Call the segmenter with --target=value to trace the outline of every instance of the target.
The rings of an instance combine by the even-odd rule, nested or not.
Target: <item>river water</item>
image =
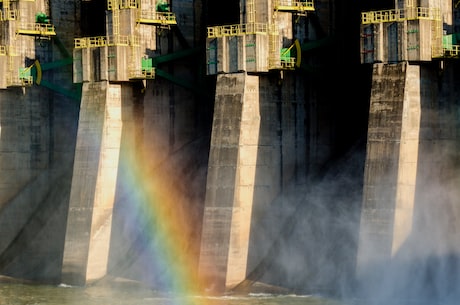
[[[162,294],[146,288],[127,283],[120,283],[116,285],[89,286],[87,287],[74,287],[63,285],[51,286],[53,285],[36,285],[12,283],[0,283],[0,305],[97,305],[192,305],[200,305],[204,304],[209,305],[353,305],[353,304],[341,302],[332,299],[319,296],[305,295],[285,295],[263,294],[252,294],[233,296],[229,295],[225,296],[202,297],[198,296],[180,297]]]

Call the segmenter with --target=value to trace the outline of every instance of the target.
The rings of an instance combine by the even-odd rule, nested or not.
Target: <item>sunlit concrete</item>
[[[259,77],[241,73],[233,75],[222,75],[218,77],[217,83],[216,98],[209,164],[201,250],[199,272],[216,286],[205,288],[221,290],[232,287],[244,280],[246,273],[252,205],[253,204],[258,150],[260,122],[259,99]]]
[[[401,126],[401,136],[399,148],[399,153],[395,210],[392,250],[392,256],[394,256],[407,239],[412,231],[412,220],[413,216],[418,162],[418,150],[420,139],[421,106],[420,67],[409,65],[407,68],[404,87],[405,87]]]
[[[121,116],[122,108],[122,90],[121,85],[114,85],[107,82],[97,82],[84,84],[79,127],[74,165],[74,172],[70,197],[65,246],[64,251],[62,278],[63,283],[75,285],[84,285],[89,282],[99,279],[106,275],[109,253],[112,212],[115,194],[119,152],[121,143],[122,120]]]

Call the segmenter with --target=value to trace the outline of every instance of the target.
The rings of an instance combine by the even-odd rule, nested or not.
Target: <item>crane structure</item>
[[[0,0],[0,31],[5,34],[0,37],[0,89],[6,89],[12,87],[21,87],[33,85],[33,79],[31,67],[24,67],[25,58],[36,58],[36,40],[49,40],[56,36],[55,28],[46,13],[36,11],[35,0]]]
[[[460,54],[460,47],[457,43],[457,34],[451,32],[443,21],[448,19],[452,14],[452,7],[443,8],[437,7],[420,7],[415,5],[413,0],[409,0],[400,8],[390,9],[386,10],[363,12],[361,14],[361,63],[392,62],[411,61],[416,62],[431,61],[435,59],[450,58],[458,58]]]
[[[165,0],[156,3],[152,0],[107,0],[107,34],[103,36],[74,38],[74,83],[103,80],[116,81],[128,81],[152,79],[155,77],[155,69],[153,65],[153,53],[156,49],[155,28],[169,28],[177,24],[174,13],[169,11],[169,4]],[[95,65],[99,67],[94,69]]]
[[[257,4],[262,7],[256,7],[254,0],[247,0],[244,5],[246,14],[239,24],[211,26],[207,28],[207,74],[211,75],[219,73],[230,73],[239,71],[256,72],[267,72],[271,70],[292,70],[300,66],[300,43],[292,37],[292,18],[286,18],[288,14],[300,16],[305,16],[307,12],[315,11],[313,0],[275,0]],[[271,14],[257,13],[271,10]],[[287,46],[285,41],[294,41]]]

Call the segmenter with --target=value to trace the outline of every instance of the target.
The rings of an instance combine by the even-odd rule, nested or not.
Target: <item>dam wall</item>
[[[273,202],[284,193],[291,191],[296,184],[303,183],[308,172],[318,175],[325,163],[349,145],[344,135],[360,124],[355,120],[344,126],[330,124],[344,121],[341,110],[360,108],[356,105],[347,106],[336,98],[325,80],[330,79],[341,86],[350,82],[339,82],[346,70],[337,73],[329,66],[306,75],[291,71],[251,75],[240,72],[227,77],[245,77],[259,80],[248,100],[252,106],[239,114],[246,120],[260,119],[259,130],[244,126],[239,128],[245,142],[233,144],[240,150],[237,163],[221,160],[240,177],[227,198],[238,198],[234,203],[246,205],[240,220],[222,218],[229,226],[224,230],[213,233],[207,222],[216,220],[203,218],[207,205],[213,205],[212,197],[223,198],[217,190],[230,177],[212,178],[216,153],[226,148],[217,144],[222,140],[211,136],[219,128],[217,115],[233,119],[233,113],[215,106],[217,76],[205,75],[205,20],[219,11],[207,11],[208,7],[199,1],[174,1],[171,10],[177,14],[177,26],[155,26],[155,46],[150,39],[142,50],[148,56],[156,56],[156,78],[126,80],[126,70],[120,79],[110,73],[114,68],[122,69],[123,60],[130,65],[136,46],[80,45],[86,35],[106,35],[113,14],[107,14],[106,1],[39,1],[35,3],[48,15],[55,26],[56,37],[17,36],[39,48],[47,47],[40,59],[40,69],[36,63],[31,67],[33,84],[1,89],[1,97],[5,102],[1,141],[13,141],[5,130],[13,108],[18,114],[15,125],[23,115],[26,134],[14,139],[11,156],[35,159],[36,150],[21,150],[32,125],[40,125],[43,145],[49,145],[49,151],[44,152],[49,163],[35,169],[38,179],[29,190],[24,184],[20,169],[26,162],[5,163],[14,174],[5,176],[2,222],[7,229],[3,230],[2,274],[27,280],[82,285],[113,276],[143,281],[153,286],[165,284],[155,275],[167,272],[159,256],[150,252],[165,239],[151,233],[179,229],[185,239],[174,244],[191,257],[169,254],[178,261],[186,261],[194,273],[199,274],[201,252],[203,231],[225,237],[243,244],[218,258],[224,260],[228,255],[234,261],[218,276],[223,289],[232,287],[265,262],[263,258],[271,251],[273,238],[282,232],[281,224],[258,230],[264,219],[286,220],[296,203]],[[283,12],[280,16],[286,31],[286,41],[292,38],[291,13]],[[169,211],[149,211],[149,202],[165,202],[160,206],[171,207]],[[20,100],[24,100],[38,108],[28,117]],[[295,30],[304,34],[308,23],[302,16]],[[113,48],[120,49],[116,63],[122,66],[111,66]],[[176,218],[177,225],[161,225],[161,219]],[[266,19],[273,7],[261,2]],[[327,5],[318,3],[324,16],[329,16]],[[244,228],[238,233],[230,225],[233,221]],[[126,27],[134,32],[147,26]],[[303,192],[297,191],[291,197],[304,197]],[[39,57],[22,53],[22,59]],[[24,181],[35,181],[29,172]],[[234,273],[227,274],[237,263],[239,267]],[[259,239],[257,231],[269,233]],[[8,183],[14,183],[18,186],[12,189]],[[156,266],[150,262],[159,260]]]
[[[351,6],[337,1],[272,1],[230,1],[220,6],[211,1],[170,0],[170,11],[158,16],[154,0],[112,1],[3,1],[0,46],[0,274],[26,281],[84,286],[118,278],[134,280],[160,291],[182,287],[217,292],[273,291],[280,292],[351,294],[356,288],[374,295],[383,289],[386,297],[445,295],[458,283],[448,270],[458,271],[458,210],[459,131],[458,64],[453,45],[442,58],[428,49],[442,40],[439,15],[428,15],[428,20],[410,22],[414,37],[398,30],[409,24],[405,19],[399,27],[371,19],[371,25],[359,27],[361,9],[389,9],[383,3]],[[360,52],[374,50],[376,39],[395,52],[398,33],[414,45],[424,39],[413,57],[363,56]],[[450,4],[442,7],[447,31],[453,30]],[[16,19],[12,9],[20,10],[22,20]],[[387,32],[373,30],[385,26]]]

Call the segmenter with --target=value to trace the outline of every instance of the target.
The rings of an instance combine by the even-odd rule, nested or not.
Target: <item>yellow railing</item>
[[[139,70],[130,70],[129,77],[131,79],[154,79],[155,77],[155,68],[151,68]]]
[[[144,23],[157,24],[177,24],[176,17],[174,13],[170,12],[158,12],[155,10],[141,10],[139,13],[138,22]]]
[[[404,9],[397,9],[365,12],[361,13],[362,24],[367,24],[387,22],[397,22],[407,20],[425,19],[432,20],[441,20],[441,14],[439,8],[413,7],[409,7]]]
[[[293,57],[291,57],[287,59],[281,59],[281,67],[282,69],[291,70],[295,69],[296,61],[297,60]]]
[[[136,36],[120,35],[113,36],[102,36],[90,37],[74,38],[74,46],[76,49],[87,48],[101,47],[108,46],[138,46],[140,43],[140,37]]]
[[[16,10],[4,9],[4,11],[0,10],[0,21],[15,20],[17,20],[18,15],[18,11]]]
[[[107,8],[108,10],[121,9],[136,9],[140,7],[140,5],[139,0],[107,0]]]
[[[315,9],[313,0],[275,0],[274,5],[275,9],[279,10],[300,11],[314,11]]]
[[[51,35],[56,35],[54,26],[50,24],[36,23],[22,23],[18,26],[17,33],[23,34],[40,35],[44,35],[48,36]]]
[[[459,57],[460,55],[460,45],[452,45],[447,48],[443,48],[444,57]]]
[[[22,77],[18,77],[20,76],[16,73],[8,75],[7,74],[6,81],[8,87],[17,86],[21,87],[26,86],[31,86],[33,83],[33,78],[32,76]]]
[[[119,0],[120,4],[120,8],[124,9],[131,8],[138,8],[140,7],[139,0]]]
[[[129,38],[129,44],[133,46],[140,46],[140,40],[141,40],[140,36],[130,35]]]
[[[207,28],[208,38],[214,38],[228,36],[240,36],[250,34],[269,34],[272,29],[271,28],[268,23],[248,23],[244,24],[240,24],[217,26],[209,27]]]
[[[106,40],[107,44],[107,46],[129,46],[130,44],[130,36],[124,35],[116,35],[114,36],[107,36]]]

